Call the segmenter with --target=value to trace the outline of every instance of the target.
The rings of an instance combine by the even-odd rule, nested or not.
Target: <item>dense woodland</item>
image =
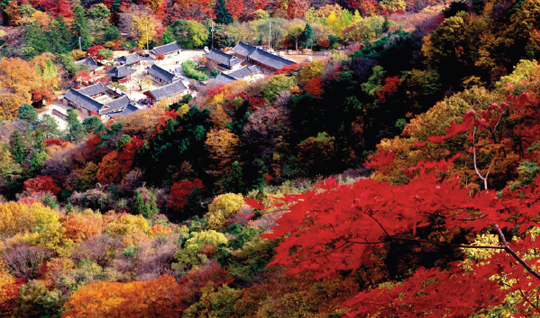
[[[0,258],[0,317],[481,317],[540,317],[540,275],[537,271],[540,195],[540,64],[540,3],[536,0],[451,2],[387,0],[379,1],[279,0],[67,1],[0,1],[3,17],[0,69]],[[88,74],[73,61],[88,56],[107,61],[118,48],[139,51],[146,46],[146,24],[152,46],[177,41],[184,49],[208,46],[211,22],[215,22],[214,42],[220,48],[240,41],[266,45],[269,23],[273,22],[272,47],[279,49],[309,49],[331,52],[327,62],[315,61],[291,65],[262,80],[198,87],[197,97],[188,96],[169,107],[154,107],[103,123],[97,116],[80,119],[75,111],[68,113],[69,128],[61,131],[51,116],[37,114],[60,92]]]

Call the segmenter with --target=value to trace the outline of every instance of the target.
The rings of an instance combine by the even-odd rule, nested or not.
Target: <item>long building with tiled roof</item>
[[[284,67],[289,65],[296,64],[296,62],[292,61],[250,45],[243,42],[239,41],[237,45],[233,49],[234,55],[248,62],[261,67],[266,71],[272,73]]]
[[[162,84],[168,84],[172,83],[176,76],[176,75],[170,72],[155,64],[148,68],[148,73],[152,78],[155,81]]]
[[[236,65],[240,64],[243,60],[238,58],[233,55],[225,53],[221,51],[214,49],[212,49],[209,53],[204,55],[205,58],[209,60],[213,61],[217,63],[221,66],[226,68],[231,69]]]
[[[132,53],[132,54],[125,55],[117,58],[115,60],[121,64],[126,66],[127,68],[131,68],[140,65],[140,62],[144,59],[136,53]]]
[[[151,50],[150,51],[151,56],[155,58],[156,58],[157,55],[161,53],[165,55],[173,54],[175,53],[179,54],[181,49],[177,42],[173,42],[167,44],[155,47]]]
[[[148,97],[151,105],[161,102],[160,101],[169,98],[171,103],[175,101],[180,97],[188,92],[188,88],[187,88],[182,81],[179,80],[167,85],[143,93]]]
[[[64,96],[64,101],[69,105],[89,116],[93,115],[124,116],[138,109],[131,102],[127,95],[123,94],[118,94],[99,83],[79,89],[69,89]],[[100,102],[95,99],[106,94],[117,97],[105,103]]]

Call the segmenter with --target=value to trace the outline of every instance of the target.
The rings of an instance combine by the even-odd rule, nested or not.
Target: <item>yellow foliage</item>
[[[204,216],[207,220],[208,226],[211,229],[220,229],[223,225],[223,221],[237,211],[242,207],[244,203],[244,197],[240,194],[229,193],[227,194],[220,195],[214,199],[214,200],[209,206],[209,212]]]
[[[112,222],[107,226],[106,231],[109,234],[114,237],[122,237],[125,246],[136,246],[143,242],[148,241],[151,234],[151,230],[146,219],[142,215],[138,215],[124,214],[118,219]]]
[[[301,74],[301,78],[306,81],[317,77],[321,76],[322,72],[324,68],[325,64],[321,61],[314,60],[306,65],[302,70]]]
[[[4,204],[0,204],[0,232],[6,237],[13,237],[7,243],[25,242],[29,244],[40,245],[51,248],[55,248],[61,242],[62,236],[65,231],[59,220],[59,214],[50,208],[46,207],[39,203],[35,203],[30,206],[13,202],[9,202]]]

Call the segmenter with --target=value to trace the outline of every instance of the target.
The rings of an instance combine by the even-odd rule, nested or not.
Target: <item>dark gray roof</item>
[[[108,89],[104,86],[103,86],[101,82],[98,82],[98,83],[85,87],[81,88],[77,90],[78,92],[89,96],[95,95],[106,91]]]
[[[149,52],[153,54],[156,55],[160,53],[167,54],[169,54],[181,49],[177,42],[171,42],[173,43],[166,44],[161,46],[155,47]]]
[[[77,61],[75,63],[79,65],[83,65],[87,66],[89,71],[91,71],[95,70],[98,66],[97,62],[91,57],[89,57],[83,60]]]
[[[237,79],[226,74],[222,73],[220,73],[214,80],[215,83],[222,84],[228,84],[233,82],[237,80]]]
[[[99,83],[79,90],[71,89],[66,92],[64,98],[72,102],[89,111],[97,113],[101,115],[126,115],[138,109],[132,105],[127,95],[123,94],[119,97],[105,104],[99,102],[93,99],[84,92],[90,91],[89,88],[90,88],[97,92],[98,84],[103,86]]]
[[[112,113],[121,111],[127,107],[130,103],[130,99],[126,96],[128,95],[123,94],[122,96],[107,103],[103,105],[103,107],[99,110],[99,114],[102,115],[106,115]]]
[[[115,59],[117,61],[121,63],[122,64],[128,65],[136,63],[143,60],[143,58],[136,53],[132,53],[132,54],[122,56]]]
[[[260,69],[256,66],[246,66],[242,68],[228,73],[227,75],[228,75],[237,79],[243,78],[246,77],[260,73]]]
[[[111,77],[120,78],[124,78],[134,73],[136,71],[134,70],[129,68],[125,65],[119,65],[121,66],[117,66],[110,70],[105,73],[109,74]]]
[[[187,90],[187,87],[179,80],[172,83],[158,88],[150,91],[147,91],[157,100],[161,100],[161,99],[175,95]]]
[[[208,60],[211,60],[216,62],[227,67],[231,68],[232,66],[242,62],[242,60],[237,58],[233,55],[228,54],[215,49],[211,49],[213,50],[209,53],[204,55]]]
[[[96,112],[98,112],[100,108],[101,110],[102,104],[96,101],[90,97],[84,94],[79,91],[72,89],[71,89],[66,92],[64,98],[76,104],[89,111]]]
[[[233,49],[234,52],[242,56],[243,56],[247,57],[256,50],[256,47],[250,45],[244,42],[240,41],[238,43]]]
[[[168,81],[166,82],[172,81],[175,76],[175,75],[164,69],[155,64],[153,65],[148,70],[149,74],[162,79],[163,80]]]
[[[268,66],[274,69],[280,69],[288,65],[296,64],[296,62],[286,59],[276,55],[272,54],[260,49],[257,49],[248,57],[252,60],[260,63],[266,66]]]

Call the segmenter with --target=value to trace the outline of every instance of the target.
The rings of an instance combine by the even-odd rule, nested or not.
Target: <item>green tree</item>
[[[71,36],[69,28],[63,17],[60,15],[55,19],[51,22],[50,27],[51,33],[50,40],[52,44],[52,52],[58,54],[63,54],[67,53],[71,51]]]
[[[133,202],[132,213],[138,215],[138,214],[142,214],[145,209],[145,203],[143,198],[138,189],[135,194],[134,200]]]
[[[62,316],[63,309],[61,304],[59,291],[49,291],[47,288],[45,283],[32,280],[21,287],[19,297],[17,300],[17,305],[13,311],[14,317],[27,318],[36,317],[59,318]]]
[[[77,123],[79,123],[78,114],[76,110],[72,109],[68,109],[67,112],[67,119],[68,125],[72,126],[73,125]]]
[[[33,177],[39,174],[43,168],[45,161],[50,157],[43,151],[39,151],[37,150],[32,153],[30,160],[29,174]]]
[[[74,123],[76,124],[71,125],[68,132],[67,137],[71,142],[75,143],[81,140],[85,137],[86,133],[86,130],[83,125],[79,123]]]
[[[24,164],[24,161],[28,153],[28,151],[25,140],[23,138],[22,134],[18,131],[16,130],[12,135],[10,139],[10,151],[15,161],[16,162],[20,164]]]
[[[61,134],[58,124],[54,118],[50,115],[48,114],[44,114],[41,119],[40,123],[39,123],[41,131],[44,133],[47,139],[59,137]]]
[[[80,6],[76,6],[74,10],[74,20],[71,26],[71,30],[73,38],[72,42],[73,42],[75,47],[78,47],[80,42],[80,49],[84,50],[88,49],[91,45],[91,36],[89,26],[88,19],[86,15],[86,11]]]
[[[173,32],[173,28],[170,26],[168,26],[165,30],[162,35],[162,42],[165,44],[171,43],[175,41],[174,35]]]
[[[304,41],[304,47],[308,48],[311,47],[312,49],[313,45],[313,29],[309,23],[308,24],[307,22],[304,30],[302,34],[302,37]]]
[[[152,216],[158,214],[159,210],[157,206],[156,195],[152,192],[151,191],[149,198],[144,207],[143,216],[148,219],[152,218]]]
[[[82,124],[87,132],[99,133],[105,129],[105,125],[104,125],[99,117],[95,116],[91,116],[84,119]]]
[[[25,41],[25,48],[23,49],[23,53],[28,60],[32,59],[32,58],[45,52],[52,52],[52,45],[49,32],[44,31],[39,23],[36,21],[26,26],[24,37]]]
[[[180,46],[188,49],[199,48],[205,45],[208,39],[209,35],[209,30],[205,26],[201,24],[196,21],[190,20],[177,20],[172,24],[173,31]]]
[[[226,186],[225,187],[227,192],[240,194],[244,193],[245,189],[245,185],[243,179],[243,175],[242,170],[238,162],[236,161],[235,161],[232,166],[231,171],[229,177],[225,182]]]
[[[232,16],[228,11],[225,5],[225,0],[217,0],[214,10],[216,17],[215,21],[218,23],[227,25],[232,23],[233,21]]]
[[[17,115],[18,118],[25,121],[29,123],[34,123],[37,121],[38,117],[37,113],[34,107],[30,105],[26,104],[25,104],[20,107],[20,108]]]
[[[38,151],[44,151],[46,146],[45,141],[46,140],[45,135],[40,129],[38,129],[34,131],[33,135],[34,143],[33,148]]]

